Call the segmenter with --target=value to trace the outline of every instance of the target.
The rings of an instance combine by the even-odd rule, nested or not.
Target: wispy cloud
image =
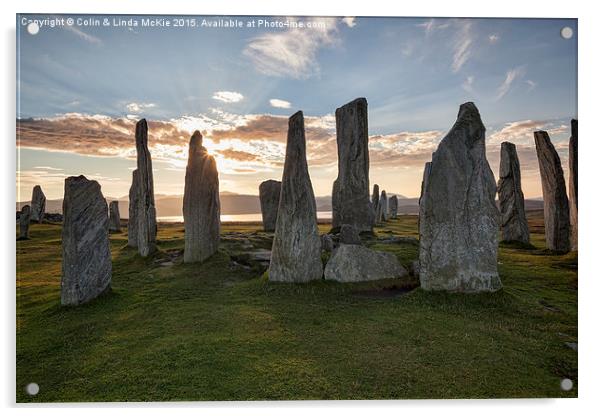
[[[513,68],[507,71],[506,76],[504,80],[501,85],[497,89],[497,93],[495,99],[497,101],[504,97],[509,91],[513,83],[517,80],[524,76],[525,72],[524,66]]]
[[[64,29],[72,33],[73,33],[81,39],[89,43],[94,44],[100,45],[102,44],[102,40],[79,29],[77,27],[64,25],[66,26],[62,26]]]
[[[152,103],[141,103],[131,102],[126,105],[126,107],[127,111],[131,113],[138,114],[145,110],[145,109],[152,108],[156,107],[156,104]]]
[[[291,103],[287,101],[279,99],[270,99],[269,102],[272,107],[279,108],[287,109],[291,107]]]
[[[242,101],[244,97],[241,93],[230,91],[218,91],[213,94],[212,98],[216,100],[228,103],[236,103]]]
[[[329,18],[312,18],[303,20],[305,27],[301,28],[294,27],[283,32],[266,33],[252,39],[242,53],[254,64],[258,71],[267,75],[300,79],[307,78],[320,72],[320,67],[316,57],[319,49],[326,46],[332,46],[338,42],[338,32],[337,23],[341,19]]]
[[[453,43],[453,57],[451,67],[454,73],[458,72],[465,64],[471,56],[473,51],[474,36],[472,28],[473,24],[470,20],[457,20],[455,21],[458,28]]]
[[[427,36],[437,30],[447,29],[450,25],[450,20],[445,20],[435,19],[433,18],[421,23],[415,25],[418,27],[423,28]]]
[[[344,17],[343,19],[342,17],[342,22],[348,26],[348,27],[353,28],[357,24],[356,22],[356,18],[354,17]]]
[[[528,86],[528,87],[527,91],[531,91],[536,88],[537,84],[536,82],[529,79],[525,81]]]
[[[471,75],[466,78],[462,85],[462,88],[466,91],[470,93],[473,93],[474,91],[473,86],[474,80],[474,76]]]
[[[488,38],[490,44],[494,44],[498,42],[500,40],[500,36],[499,35],[494,33],[489,35]]]

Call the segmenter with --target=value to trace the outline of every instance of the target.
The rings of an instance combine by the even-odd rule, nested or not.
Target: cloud
[[[345,17],[341,19],[343,23],[347,25],[348,27],[352,28],[357,25],[356,20],[356,18],[354,17]]]
[[[132,102],[126,105],[127,112],[128,111],[131,113],[138,114],[148,108],[152,108],[156,107],[156,104],[152,103],[140,103]]]
[[[250,40],[243,53],[253,64],[258,71],[266,75],[281,77],[289,77],[297,79],[303,79],[319,73],[320,68],[317,58],[317,54],[320,48],[334,45],[339,42],[337,23],[341,19],[329,18],[309,18],[298,22],[303,22],[305,27],[293,27],[282,32],[265,33]]]
[[[427,36],[437,30],[447,29],[450,25],[450,21],[445,21],[438,19],[430,19],[422,23],[416,24],[417,27],[423,28]]]
[[[532,91],[535,87],[536,89],[537,83],[529,79],[525,81],[527,83],[528,87],[527,92]]]
[[[498,87],[497,92],[495,99],[497,101],[504,97],[509,91],[513,83],[518,79],[525,75],[525,71],[523,67],[517,67],[511,69],[507,71],[506,76],[502,84]]]
[[[490,44],[494,44],[498,42],[500,40],[500,36],[497,34],[490,34],[488,37],[489,42]]]
[[[468,76],[465,80],[462,85],[462,88],[466,91],[470,93],[472,93],[474,92],[473,87],[474,80],[474,76]]]
[[[94,36],[88,34],[77,28],[73,26],[70,26],[66,25],[61,27],[70,32],[73,33],[81,39],[82,39],[87,42],[93,44],[101,45],[102,44],[102,40]]]
[[[249,152],[237,150],[232,148],[226,148],[228,149],[219,150],[215,151],[220,154],[226,158],[238,161],[246,162],[251,161],[255,161],[259,159],[259,156],[255,154]]]
[[[453,57],[451,67],[454,73],[458,72],[465,64],[471,56],[473,47],[474,39],[472,28],[472,22],[468,20],[457,20],[456,23],[458,29],[453,42]]]
[[[216,100],[228,103],[236,103],[242,101],[244,97],[243,95],[237,92],[229,91],[218,91],[216,92],[215,92],[212,98]]]
[[[269,102],[272,107],[279,108],[287,109],[291,107],[291,103],[287,101],[279,99],[270,99]]]
[[[552,136],[564,134],[568,134],[568,125],[551,120],[521,120],[507,123],[500,129],[495,131],[488,136],[487,143],[493,145],[500,144],[504,141],[509,141],[515,144],[534,146],[534,139],[533,132],[539,130],[546,130]]]

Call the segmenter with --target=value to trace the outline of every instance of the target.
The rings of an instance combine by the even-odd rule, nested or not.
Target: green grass
[[[498,262],[504,289],[494,294],[468,295],[425,292],[419,289],[397,296],[380,296],[381,289],[409,282],[386,281],[361,284],[339,284],[321,281],[303,285],[267,283],[260,268],[233,266],[229,254],[243,254],[248,240],[257,247],[270,248],[271,236],[255,225],[224,225],[221,251],[202,265],[183,265],[179,256],[171,268],[159,265],[183,247],[183,225],[160,225],[159,252],[154,258],[144,259],[126,245],[127,233],[110,234],[113,258],[113,292],[76,309],[60,307],[61,244],[60,225],[32,224],[29,240],[17,242],[17,402],[104,401],[348,399],[577,397],[577,353],[564,344],[577,341],[577,254],[560,255],[546,251],[540,215],[530,215],[533,248],[502,244]],[[400,236],[417,237],[416,217],[406,216],[375,229],[377,237]],[[382,244],[375,238],[367,238],[367,245],[395,253],[406,266],[417,257],[418,247],[413,243]],[[30,381],[40,384],[40,394],[29,397],[23,389]],[[575,382],[574,390],[563,393],[558,384],[566,376]],[[321,223],[321,233],[331,227]]]

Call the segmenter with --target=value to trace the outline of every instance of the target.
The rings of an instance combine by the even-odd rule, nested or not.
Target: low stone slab
[[[404,267],[400,264],[395,255],[390,253],[375,251],[360,245],[341,244],[334,253],[328,262],[325,269],[325,279],[341,282],[357,282],[399,278],[405,277],[408,273]]]

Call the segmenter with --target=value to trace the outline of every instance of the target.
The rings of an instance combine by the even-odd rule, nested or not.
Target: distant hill
[[[237,194],[229,192],[220,193],[221,213],[227,215],[250,214],[257,214],[261,212],[259,198],[257,195],[251,195]],[[156,195],[155,200],[157,211],[157,216],[163,217],[168,216],[182,216],[183,195]],[[401,195],[397,195],[399,199],[398,213],[403,214],[418,214],[418,198],[408,198]],[[317,196],[316,201],[317,211],[332,211],[331,196]],[[62,199],[54,199],[46,201],[46,211],[50,213],[62,213]],[[525,200],[525,206],[526,210],[539,210],[543,209],[543,201],[539,198]],[[128,196],[117,198],[119,202],[120,213],[122,218],[128,218]],[[25,201],[16,203],[16,209],[20,210],[22,206],[29,203],[29,201]],[[116,200],[116,198],[107,197],[108,202]]]

